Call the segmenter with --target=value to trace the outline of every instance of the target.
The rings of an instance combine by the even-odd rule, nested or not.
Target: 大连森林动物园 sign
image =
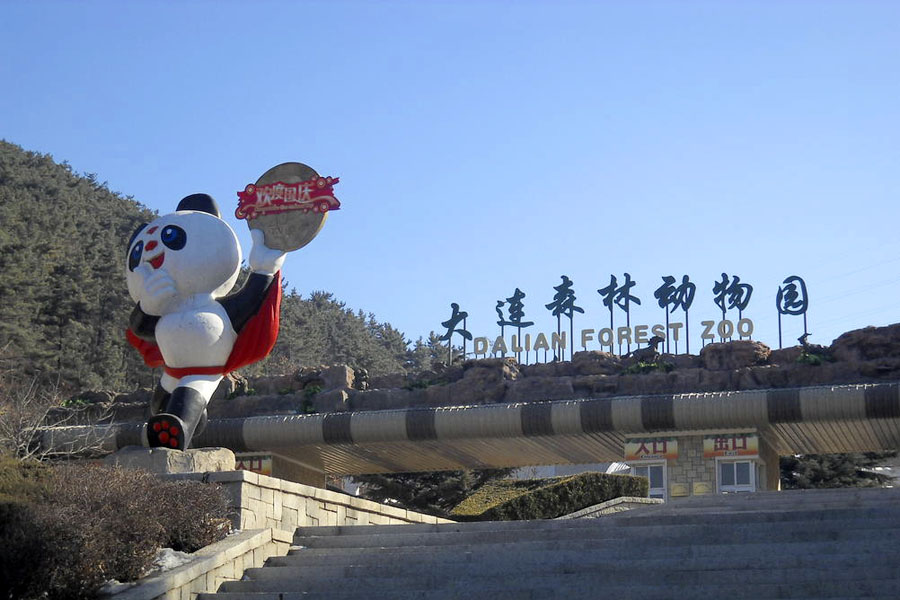
[[[683,341],[686,352],[690,353],[690,326],[689,311],[694,302],[697,287],[686,274],[679,281],[671,275],[662,276],[662,283],[653,293],[658,305],[664,311],[665,321],[660,323],[631,325],[631,305],[641,305],[641,299],[631,292],[637,283],[625,272],[621,286],[616,275],[611,275],[609,285],[597,290],[601,297],[603,306],[609,310],[610,327],[578,329],[579,337],[575,338],[574,313],[585,313],[576,303],[572,280],[563,274],[561,284],[554,287],[553,301],[545,306],[557,320],[557,331],[522,334],[522,330],[533,326],[535,322],[524,320],[524,293],[517,287],[513,296],[498,301],[495,309],[499,317],[500,335],[474,337],[465,327],[459,328],[460,316],[469,314],[460,311],[458,303],[453,303],[453,316],[442,324],[448,329],[441,340],[450,341],[455,332],[472,342],[474,355],[500,355],[536,352],[553,353],[554,357],[564,357],[567,349],[571,352],[577,341],[584,350],[594,343],[614,353],[630,346],[653,343],[652,338],[656,337],[664,341],[664,352],[678,352],[679,343]],[[754,333],[754,322],[744,315],[754,291],[753,287],[735,275],[722,274],[712,287],[713,303],[721,313],[720,318],[700,320],[700,339],[703,345],[716,340],[751,339]],[[806,315],[809,304],[806,285],[802,278],[793,275],[784,279],[777,290],[775,302],[778,315],[779,347],[782,347],[782,316],[803,316],[803,334],[800,339],[804,344],[808,333]],[[625,313],[625,324],[615,325],[616,308]],[[562,326],[563,316],[569,321],[568,332]],[[507,337],[505,327],[513,328],[515,333]],[[737,311],[736,319],[729,311]],[[506,306],[509,314],[503,314]]]

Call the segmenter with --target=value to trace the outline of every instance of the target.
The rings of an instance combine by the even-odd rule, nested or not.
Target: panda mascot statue
[[[225,374],[264,358],[271,350],[277,338],[281,296],[280,270],[285,257],[284,252],[266,247],[264,233],[258,229],[251,229],[253,244],[248,261],[251,273],[241,289],[229,294],[239,277],[242,254],[236,234],[221,217],[214,199],[207,194],[193,194],[182,199],[174,213],[162,216],[136,230],[129,243],[125,271],[129,293],[136,305],[130,317],[127,339],[142,355],[147,366],[164,368],[163,374],[150,403],[150,417],[146,426],[146,442],[149,446],[184,450],[189,447],[192,437],[202,431],[207,421],[207,404]]]

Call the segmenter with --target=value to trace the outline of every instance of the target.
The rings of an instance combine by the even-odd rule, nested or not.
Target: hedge
[[[649,486],[647,478],[626,475],[613,475],[595,472],[587,472],[579,475],[529,480],[503,480],[487,484],[454,508],[449,517],[458,520],[522,520],[555,518],[619,497],[648,497]]]
[[[0,598],[79,600],[93,598],[98,588],[107,580],[131,581],[147,572],[160,546],[191,552],[223,538],[229,530],[229,510],[224,492],[216,486],[197,482],[166,482],[146,472],[95,465],[53,467],[4,459],[0,464]]]

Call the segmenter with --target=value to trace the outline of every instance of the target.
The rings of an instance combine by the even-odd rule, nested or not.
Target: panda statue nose
[[[157,242],[155,241],[152,241],[148,242],[145,248],[147,251],[151,251],[157,246]]]

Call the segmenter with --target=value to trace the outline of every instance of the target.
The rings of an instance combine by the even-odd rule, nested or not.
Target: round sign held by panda
[[[318,234],[325,222],[329,211],[340,209],[340,203],[334,195],[333,186],[339,182],[338,177],[322,177],[312,168],[302,163],[288,162],[276,166],[268,170],[253,184],[247,185],[243,191],[238,192],[239,202],[234,215],[239,219],[246,219],[250,228],[264,231],[266,247],[287,252],[299,249],[308,244]]]

